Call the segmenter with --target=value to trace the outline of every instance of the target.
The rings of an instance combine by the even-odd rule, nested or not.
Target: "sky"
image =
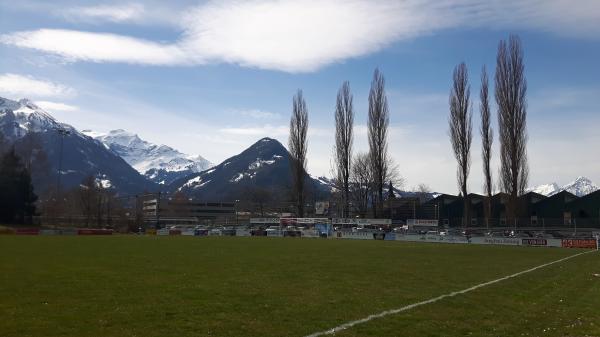
[[[331,176],[335,128],[333,110],[338,89],[347,79],[354,95],[355,119],[354,153],[367,151],[367,113],[368,93],[374,70],[379,67],[385,77],[390,112],[389,151],[405,181],[404,190],[424,183],[437,192],[457,193],[456,165],[448,135],[448,99],[453,68],[465,61],[470,77],[474,136],[469,191],[482,192],[483,181],[479,127],[479,88],[481,69],[485,66],[493,81],[498,42],[516,33],[523,43],[528,91],[528,150],[531,186],[554,182],[563,185],[583,175],[600,184],[600,2],[596,0],[514,0],[494,1],[472,0],[417,0],[395,1],[342,0],[158,1],[69,1],[0,0],[0,96],[13,99],[30,98],[59,120],[77,128],[103,132],[122,128],[156,144],[166,144],[188,154],[199,154],[216,164],[244,150],[262,137],[273,137],[286,145],[293,97],[298,89],[303,90],[309,112],[308,171],[312,176]],[[498,170],[498,141],[496,137],[492,160],[494,179]],[[495,101],[493,129],[497,129]]]

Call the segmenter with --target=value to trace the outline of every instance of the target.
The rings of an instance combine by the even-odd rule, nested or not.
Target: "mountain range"
[[[572,182],[563,186],[559,186],[557,183],[545,184],[529,189],[528,191],[535,192],[547,196],[551,196],[558,193],[562,191],[567,191],[579,197],[586,195],[595,191],[599,190],[600,188],[596,185],[589,179],[581,176]]]
[[[32,101],[25,99],[15,101],[0,97],[0,133],[18,148],[19,144],[35,139],[42,153],[47,154],[45,169],[36,174],[33,178],[37,193],[57,187],[59,159],[63,157],[60,178],[61,190],[78,186],[87,176],[94,176],[99,184],[123,194],[130,194],[159,190],[169,193],[184,192],[190,196],[209,201],[232,200],[251,190],[261,189],[279,193],[286,193],[291,185],[289,152],[278,140],[263,138],[238,155],[234,156],[215,166],[200,156],[191,156],[165,145],[156,145],[141,139],[138,135],[120,129],[101,134],[90,130],[79,131],[70,125],[58,121]],[[305,173],[307,189],[320,193],[329,194],[329,187]],[[61,136],[59,130],[68,135]],[[63,144],[61,153],[61,137]]]
[[[212,198],[216,200],[231,200],[242,197],[249,197],[258,190],[267,191],[271,194],[279,194],[289,190],[291,185],[290,170],[290,159],[288,151],[278,140],[264,137],[238,155],[228,158],[220,164],[202,172],[196,173],[177,180],[170,185],[168,189],[172,193],[183,192],[187,195],[200,199]],[[328,193],[328,186],[323,184],[318,180],[311,177],[305,172],[305,182],[308,190],[317,193]]]
[[[47,112],[28,99],[23,99],[16,101],[0,97],[0,131],[4,137],[18,149],[25,162],[35,163],[38,169],[32,171],[32,178],[37,194],[60,188],[65,189],[77,186],[87,177],[92,176],[101,184],[124,193],[136,193],[146,190],[154,190],[157,186],[141,175],[116,153],[108,149],[100,142],[80,132],[70,125],[58,122]],[[40,157],[41,152],[44,156]],[[61,169],[58,173],[60,164]]]
[[[141,139],[138,135],[121,129],[109,131],[108,133],[100,133],[89,130],[81,131],[85,134],[99,141],[112,151],[120,156],[135,169],[141,174],[151,181],[161,185],[168,185],[178,179],[194,173],[202,172],[214,165],[200,155],[195,156],[184,154],[175,149],[166,145],[157,145]]]
[[[156,145],[142,139],[136,134],[120,129],[101,134],[89,130],[79,131],[70,125],[58,121],[29,99],[13,100],[0,97],[0,134],[21,151],[25,161],[38,163],[39,170],[32,170],[32,177],[38,193],[57,187],[61,137],[59,129],[68,134],[62,138],[62,168],[60,174],[61,188],[71,188],[78,185],[89,176],[94,176],[98,182],[121,193],[137,193],[160,190],[171,193],[184,192],[193,197],[208,200],[231,200],[258,188],[273,191],[289,190],[291,184],[289,154],[285,147],[278,141],[270,138],[263,138],[238,155],[232,157],[215,166],[201,156],[191,156],[165,145]],[[562,187],[555,183],[541,185],[528,190],[550,196],[565,190],[581,197],[600,188],[585,177],[579,177],[574,181]],[[333,186],[332,181],[324,177],[314,178],[306,174],[306,184],[313,192],[327,194],[331,192]],[[401,197],[412,196],[410,192],[395,190],[396,195]]]

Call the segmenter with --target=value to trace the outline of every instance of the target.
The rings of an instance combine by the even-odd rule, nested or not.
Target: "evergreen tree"
[[[0,130],[0,156],[2,156],[6,150],[8,145],[8,141],[5,138],[2,132]]]
[[[35,214],[35,201],[38,199],[34,192],[30,173],[23,165],[20,158],[16,155],[14,147],[0,158],[0,222],[7,223],[24,223],[31,216]]]

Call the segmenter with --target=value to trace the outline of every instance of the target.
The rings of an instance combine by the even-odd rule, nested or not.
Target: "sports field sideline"
[[[333,240],[304,240],[279,238],[118,236],[96,237],[66,236],[0,236],[0,336],[305,336],[384,311],[399,308],[497,279],[589,250],[475,245],[452,245],[387,241]],[[600,253],[592,251],[588,253],[465,293],[357,325],[336,333],[336,336],[465,336],[589,336],[600,335],[600,261]]]

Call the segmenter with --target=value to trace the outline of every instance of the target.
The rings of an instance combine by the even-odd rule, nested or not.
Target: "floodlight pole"
[[[238,225],[238,218],[237,205],[240,200],[235,200],[234,208],[236,223],[235,221],[236,228]]]
[[[63,150],[64,144],[64,137],[69,135],[70,131],[62,127],[57,129],[57,131],[59,135],[60,140],[59,154],[59,158],[57,176],[56,192],[57,198],[59,197],[62,171]]]
[[[161,193],[160,190],[157,194],[156,204],[155,208],[156,224],[156,229],[160,229],[160,205]]]

